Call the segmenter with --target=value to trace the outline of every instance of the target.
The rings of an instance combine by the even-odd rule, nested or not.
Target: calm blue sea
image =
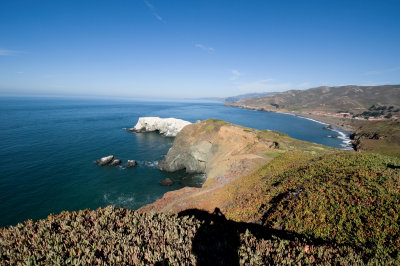
[[[58,213],[65,210],[93,209],[111,204],[135,209],[161,198],[165,192],[187,186],[202,186],[203,175],[190,176],[182,172],[176,173],[164,173],[157,169],[155,162],[162,159],[172,145],[174,139],[160,136],[155,133],[130,133],[124,130],[135,125],[139,117],[144,116],[175,117],[194,122],[198,119],[218,118],[234,123],[258,129],[270,129],[282,131],[295,138],[341,148],[342,140],[327,137],[337,133],[321,129],[323,125],[309,120],[289,115],[248,110],[224,106],[220,103],[200,102],[142,102],[130,101],[47,98],[14,98],[2,97],[0,101],[0,226],[13,225],[28,219],[41,219],[52,213]],[[93,161],[110,153],[125,161],[131,158],[140,162],[136,168],[126,169],[115,167],[98,167]],[[166,176],[176,181],[172,187],[163,187],[158,184]]]

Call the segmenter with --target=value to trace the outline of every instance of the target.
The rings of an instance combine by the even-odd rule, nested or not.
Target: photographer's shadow
[[[180,212],[178,216],[194,216],[195,218],[204,222],[201,227],[197,231],[193,240],[192,251],[197,256],[197,265],[239,265],[238,249],[240,245],[240,237],[238,229],[234,222],[227,220],[220,210],[217,207],[214,212],[211,214],[205,211],[195,209],[191,209]]]
[[[334,242],[328,242],[321,239],[311,237],[293,232],[289,232],[284,230],[276,229],[261,225],[264,222],[260,220],[258,224],[254,223],[238,222],[227,220],[218,207],[212,214],[206,211],[195,209],[191,209],[180,212],[178,216],[181,217],[186,216],[195,218],[203,222],[197,231],[192,243],[192,251],[196,257],[198,265],[240,265],[239,250],[241,243],[240,234],[244,234],[247,230],[257,239],[262,239],[266,240],[276,238],[299,241],[298,243],[310,245],[329,245],[340,246]]]

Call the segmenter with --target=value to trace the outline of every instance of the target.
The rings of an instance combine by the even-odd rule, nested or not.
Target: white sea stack
[[[192,124],[189,122],[181,119],[171,118],[148,117],[140,117],[137,123],[134,127],[130,129],[130,131],[139,132],[144,132],[159,131],[160,134],[169,137],[174,137],[187,125]]]

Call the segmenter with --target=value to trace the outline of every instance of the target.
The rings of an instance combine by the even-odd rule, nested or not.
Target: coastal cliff
[[[207,174],[207,179],[212,178],[220,174],[224,174],[227,169],[233,168],[236,162],[244,158],[256,161],[264,161],[265,157],[263,154],[269,150],[273,150],[278,147],[278,143],[272,140],[259,141],[256,133],[244,130],[243,128],[218,120],[208,120],[185,128],[180,132],[173,145],[164,159],[159,164],[160,169],[171,172],[183,169],[190,173],[196,172]]]
[[[178,134],[172,147],[164,159],[159,164],[160,169],[167,171],[175,171],[183,169],[190,173],[205,173],[206,179],[202,188],[187,187],[179,190],[166,193],[163,198],[149,205],[142,207],[140,211],[160,211],[167,212],[172,211],[176,212],[191,208],[198,208],[211,211],[229,205],[228,199],[221,197],[229,184],[235,179],[242,178],[253,170],[270,161],[274,158],[288,151],[301,150],[306,153],[317,154],[334,150],[325,146],[292,139],[283,133],[269,130],[256,130],[232,124],[219,120],[211,119],[187,126]]]

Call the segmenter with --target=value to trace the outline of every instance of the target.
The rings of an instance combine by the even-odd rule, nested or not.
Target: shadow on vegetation
[[[315,245],[321,245],[325,244],[332,245],[336,243],[327,242],[320,239],[314,239],[295,233],[266,227],[261,225],[261,221],[256,223],[235,222],[227,219],[217,207],[211,215],[209,212],[196,209],[191,209],[180,212],[178,217],[189,216],[194,216],[195,218],[204,222],[197,232],[193,240],[192,250],[196,257],[198,265],[239,265],[238,250],[240,246],[240,234],[244,234],[247,230],[258,239],[270,240],[274,236],[287,240],[299,240],[302,244]]]
[[[279,206],[283,206],[285,208],[287,207],[290,201],[299,197],[300,195],[304,190],[303,188],[299,188],[295,190],[289,190],[286,192],[280,194],[273,198],[270,202],[273,205],[267,210],[266,211],[266,207],[263,203],[260,208],[264,213],[262,217],[262,223],[260,224],[265,224],[265,221],[266,223],[268,217],[276,211]],[[281,226],[279,226],[279,229],[281,229]]]
[[[400,169],[400,166],[391,164],[388,164],[387,167],[393,169]]]

